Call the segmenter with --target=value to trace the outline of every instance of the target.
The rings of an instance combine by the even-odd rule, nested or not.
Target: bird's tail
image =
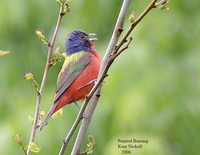
[[[55,110],[58,105],[59,101],[58,101],[54,103],[48,113],[44,121],[43,122],[41,127],[40,130],[41,131],[48,122],[52,115],[55,111]]]

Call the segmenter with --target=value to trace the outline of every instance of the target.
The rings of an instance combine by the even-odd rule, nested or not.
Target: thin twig
[[[40,90],[37,96],[37,100],[35,112],[34,121],[32,126],[32,130],[29,142],[29,144],[34,141],[35,134],[37,129],[37,124],[39,111],[41,99],[44,88],[46,81],[47,76],[50,65],[49,65],[51,57],[52,50],[54,45],[55,41],[58,31],[61,21],[63,15],[62,12],[63,9],[61,8],[63,7],[61,4],[56,26],[53,37],[51,43],[47,46],[49,46],[47,59],[42,81],[41,85]],[[30,148],[28,145],[27,154],[28,155],[30,155]]]
[[[24,154],[27,155],[26,149],[25,149],[23,144],[21,145],[23,152],[24,150]]]
[[[118,51],[121,46],[125,43],[127,38],[130,34],[132,31],[136,26],[145,16],[152,8],[155,8],[155,4],[157,1],[158,0],[153,0],[148,6],[142,13],[135,21],[135,22],[132,23],[131,26],[130,26],[125,34],[116,46],[115,50],[112,52],[114,54]]]
[[[109,58],[110,60],[108,61],[112,61],[111,62],[115,60],[117,56],[118,57],[124,50],[128,49],[129,46],[132,40],[132,38],[131,36],[126,46],[124,47],[119,51],[113,55]]]
[[[112,63],[109,62],[109,56],[112,52],[112,55],[116,54],[120,48],[126,41],[127,38],[130,34],[134,28],[143,18],[154,6],[157,0],[153,0],[140,16],[138,18],[130,27],[123,37],[121,41],[119,43],[116,48],[113,48],[114,46],[110,49],[109,46],[104,57],[102,64],[97,82],[93,88],[90,93],[90,94],[94,96],[91,99],[91,102],[85,113],[85,115],[88,117],[84,117],[80,128],[74,145],[71,155],[77,155],[80,151],[81,146],[83,141],[83,139],[88,127],[92,116],[95,109],[100,96],[101,89],[102,85],[102,82],[104,78],[104,75],[106,75]],[[113,40],[116,41],[118,40],[118,38],[113,38],[112,36],[111,41],[112,42]],[[91,92],[95,91],[94,95]],[[124,0],[124,3],[128,1]],[[87,98],[89,102],[90,98]],[[114,33],[116,31],[116,27],[115,29]],[[116,46],[116,43],[115,44]]]

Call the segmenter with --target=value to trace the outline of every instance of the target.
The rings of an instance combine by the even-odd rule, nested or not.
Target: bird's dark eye
[[[85,36],[79,36],[79,39],[83,40],[84,38],[85,40]]]

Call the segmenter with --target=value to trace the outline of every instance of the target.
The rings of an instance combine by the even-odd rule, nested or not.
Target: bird
[[[95,49],[93,42],[98,38],[91,38],[97,34],[93,33],[86,33],[84,30],[76,29],[71,32],[66,40],[65,49],[66,57],[60,72],[58,75],[56,89],[53,103],[48,113],[41,126],[40,131],[46,125],[53,114],[57,111],[64,106],[73,102],[76,103],[76,101],[83,100],[85,97],[91,90],[94,86],[101,66],[101,59],[99,53]]]

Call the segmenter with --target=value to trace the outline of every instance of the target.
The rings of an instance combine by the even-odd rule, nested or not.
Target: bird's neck
[[[95,50],[94,47],[94,45],[91,41],[90,46],[91,50]]]

